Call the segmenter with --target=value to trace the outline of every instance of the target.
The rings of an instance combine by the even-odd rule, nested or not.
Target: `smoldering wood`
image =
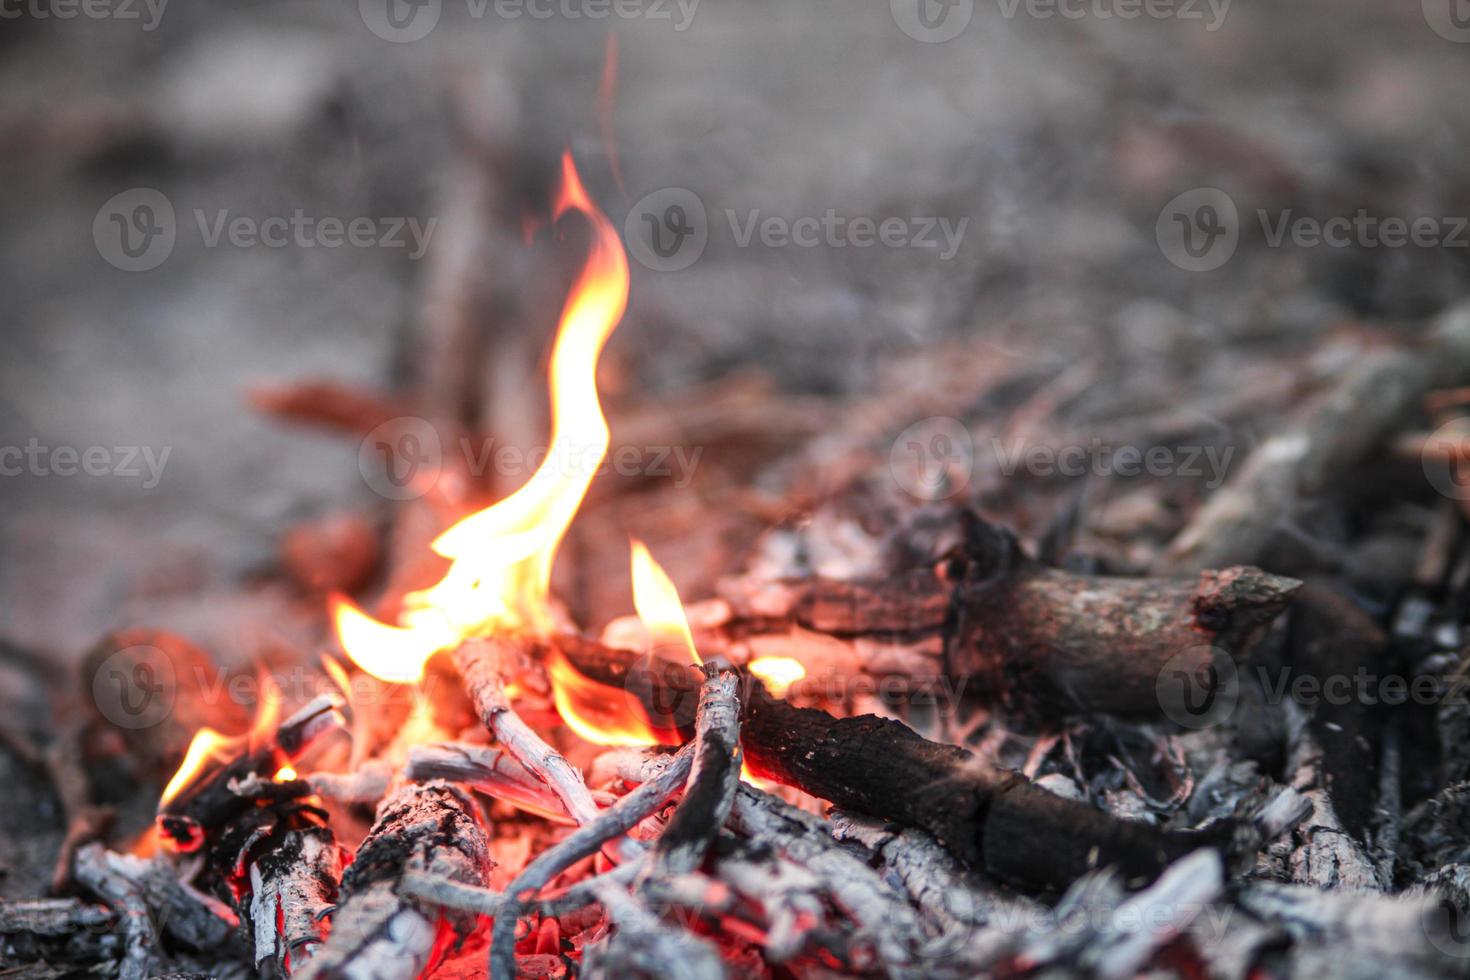
[[[153,974],[155,964],[161,962],[158,933],[141,886],[113,868],[107,858],[107,853],[101,844],[93,843],[80,848],[76,854],[76,877],[81,884],[108,904],[118,917],[123,946],[115,967],[118,980],[143,980]]]
[[[227,943],[240,920],[225,903],[199,893],[183,884],[171,862],[161,856],[147,858],[107,851],[101,857],[112,871],[131,880],[140,888],[160,930],[193,950],[201,952],[219,949]]]
[[[464,784],[478,791],[557,821],[571,820],[559,796],[502,748],[461,743],[435,743],[410,748],[406,776],[414,780],[443,779]],[[594,803],[605,806],[615,801],[609,794],[590,791]]]
[[[696,980],[723,980],[727,975],[725,963],[719,952],[711,944],[680,927],[666,924],[643,904],[616,885],[603,882],[595,893],[615,925],[614,933],[606,940],[588,947],[584,966],[591,975],[655,978],[678,976]]]
[[[558,753],[525,724],[513,710],[505,693],[505,673],[507,664],[514,664],[524,653],[523,647],[511,639],[483,638],[465,641],[454,651],[455,662],[483,723],[514,758],[548,785],[560,799],[568,814],[580,825],[588,825],[597,819],[597,807],[579,773]]]
[[[698,868],[707,850],[728,817],[733,806],[741,770],[739,676],[733,671],[709,667],[699,691],[692,764],[688,784],[665,829],[657,841],[647,875],[665,877],[693,872]]]
[[[404,871],[421,871],[470,885],[484,886],[492,866],[486,836],[475,803],[462,791],[444,781],[405,785],[381,801],[373,826],[341,879],[342,903],[333,916],[330,937],[297,975],[312,980],[334,980],[357,976],[411,980],[431,969],[445,952],[468,937],[478,924],[476,915],[429,905],[402,892],[401,881]]]
[[[1086,804],[1053,795],[1017,774],[980,761],[965,749],[926,740],[901,723],[871,715],[842,718],[773,698],[759,681],[747,680],[742,692],[741,743],[751,772],[797,788],[840,807],[925,830],[968,867],[982,869],[1000,878],[1042,888],[1064,887],[1094,867],[1117,866],[1130,880],[1145,881],[1161,872],[1171,861],[1200,846],[1225,846],[1235,829],[1226,825],[1203,831],[1172,831],[1113,817]],[[641,667],[642,655],[560,637],[555,642],[570,664],[586,677],[619,692],[628,689],[630,673]],[[662,671],[657,677],[660,714],[697,701],[698,677],[691,669]]]
[[[238,755],[219,765],[208,765],[172,799],[159,805],[157,820],[160,831],[182,852],[198,851],[209,835],[247,812],[255,803],[235,790],[253,776],[271,777],[280,767],[298,759],[324,735],[345,725],[339,698],[324,693],[281,722],[271,735],[256,745],[246,745]]]
[[[291,827],[274,836],[249,865],[248,908],[251,922],[256,969],[272,960],[283,975],[290,976],[312,958],[326,937],[326,917],[336,907],[343,866],[343,853],[330,826],[310,824]]]
[[[698,635],[701,650],[745,649],[739,660],[781,652],[822,671],[824,660],[846,659],[846,666],[880,678],[964,681],[963,692],[995,703],[1010,712],[1048,721],[1060,713],[1101,713],[1142,720],[1164,720],[1167,706],[1161,703],[1159,681],[1165,669],[1203,675],[1217,654],[1241,658],[1270,623],[1285,610],[1299,582],[1248,567],[1229,567],[1176,579],[1079,575],[1045,566],[1028,556],[1010,533],[966,510],[955,515],[954,545],[929,566],[875,580],[840,581],[817,578],[776,582],[747,579],[727,580],[722,589],[729,612],[723,623],[718,616]],[[828,639],[841,643],[845,659],[821,648]]]

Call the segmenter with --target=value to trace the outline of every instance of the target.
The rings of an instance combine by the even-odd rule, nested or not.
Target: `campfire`
[[[612,444],[599,393],[599,360],[628,306],[630,268],[618,230],[592,199],[569,152],[563,156],[548,226],[581,265],[563,305],[549,362],[551,434],[543,463],[512,492],[486,502],[452,460],[416,475],[436,488],[395,506],[405,531],[381,590],[335,591],[326,602],[333,634],[281,678],[263,666],[247,702],[176,710],[188,743],[155,750],[99,719],[111,753],[167,768],[152,830],[136,840],[111,840],[84,787],[62,793],[70,824],[53,898],[0,905],[0,945],[30,976],[179,974],[401,980],[419,977],[646,977],[1297,976],[1390,962],[1421,975],[1451,975],[1468,963],[1450,895],[1466,895],[1461,795],[1404,801],[1407,731],[1387,737],[1360,701],[1311,709],[1269,698],[1252,666],[1277,664],[1317,683],[1382,662],[1391,641],[1360,609],[1316,585],[1210,556],[1272,506],[1273,468],[1331,456],[1269,450],[1200,512],[1152,576],[1110,576],[1046,563],[1011,529],[965,505],[918,505],[847,575],[768,559],[687,603],[650,546],[628,538],[629,611],[592,635],[558,599],[552,573]],[[389,473],[410,472],[418,424],[341,387],[309,384],[254,393],[256,405],[280,417],[365,431]],[[110,637],[94,656],[130,691],[210,658],[176,637],[136,630]],[[1385,357],[1352,382],[1358,392],[1407,378],[1428,391],[1434,380],[1419,358]],[[295,546],[303,561],[357,562],[352,528]],[[1291,440],[1318,448],[1337,415],[1304,413]],[[1435,343],[1464,352],[1469,331],[1461,315],[1440,324]],[[1411,672],[1441,691],[1452,670],[1425,652]],[[1461,460],[1461,442],[1431,444],[1444,462]]]

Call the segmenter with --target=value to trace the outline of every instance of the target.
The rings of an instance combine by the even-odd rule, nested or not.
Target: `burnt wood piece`
[[[309,980],[371,976],[380,980],[410,980],[427,973],[476,929],[479,917],[471,913],[439,908],[405,894],[400,887],[405,872],[425,872],[482,888],[492,868],[485,829],[472,799],[461,790],[441,781],[406,785],[386,797],[378,808],[374,824],[342,879],[342,903],[333,917],[330,937],[297,975]]]
[[[338,903],[338,883],[342,875],[343,853],[333,833],[314,808],[300,805],[290,808],[281,824],[250,848],[253,856],[248,859],[247,889],[240,899],[242,917],[250,920],[256,969],[260,970],[271,960],[281,975],[290,976],[303,967],[318,950],[327,936],[326,917]]]
[[[517,921],[526,913],[537,893],[566,868],[598,852],[608,841],[624,836],[685,784],[692,764],[693,748],[690,744],[679,750],[660,773],[624,796],[591,822],[581,826],[561,841],[532,860],[505,889],[504,902],[493,927],[489,963],[492,980],[511,980],[516,976],[515,937]]]
[[[115,976],[122,980],[143,980],[153,974],[162,957],[157,931],[140,884],[113,867],[103,846],[95,842],[84,846],[77,851],[75,872],[78,882],[109,905],[117,915],[123,944],[120,957],[115,966]]]
[[[1322,750],[1321,773],[1324,789],[1329,793],[1343,828],[1365,843],[1373,820],[1378,784],[1378,747],[1385,714],[1378,685],[1360,690],[1351,686],[1366,679],[1379,682],[1390,673],[1387,637],[1364,611],[1342,596],[1316,585],[1307,585],[1299,595],[1291,616],[1290,643],[1293,669],[1288,678],[1309,677],[1320,694],[1308,708],[1311,734]]]
[[[696,871],[729,815],[733,805],[741,771],[739,676],[733,671],[709,667],[699,692],[694,754],[690,776],[684,794],[655,845],[652,864],[639,885],[647,885],[654,876],[667,877]]]
[[[281,722],[272,736],[255,745],[244,744],[240,754],[220,765],[206,768],[170,800],[160,805],[157,815],[157,826],[164,836],[179,852],[192,852],[205,845],[208,839],[255,806],[255,799],[239,794],[238,787],[251,784],[251,775],[269,778],[282,766],[301,757],[325,734],[345,725],[340,700],[330,695],[321,695]]]
[[[510,639],[484,638],[464,641],[454,652],[455,662],[482,722],[507,752],[554,791],[571,817],[581,826],[597,820],[598,809],[579,772],[528,726],[514,711],[505,692],[505,678],[508,666],[514,668],[525,654],[525,645]]]
[[[966,683],[964,690],[1016,713],[1044,717],[1059,713],[1094,712],[1155,721],[1169,715],[1159,695],[1159,681],[1166,670],[1215,679],[1209,667],[1220,654],[1239,660],[1288,603],[1300,582],[1244,566],[1208,571],[1186,579],[1130,578],[1079,575],[1047,567],[1027,555],[1010,533],[966,510],[959,517],[961,541],[933,566],[871,581],[838,581],[816,578],[772,583],[728,582],[724,590],[734,615],[719,631],[731,642],[794,627],[850,642],[858,669],[882,677],[902,658],[884,658],[893,647],[929,645],[937,656],[934,673]]]
[[[1118,819],[1084,803],[1059,797],[1033,784],[1018,773],[993,767],[961,748],[926,740],[899,722],[870,715],[840,719],[817,709],[797,707],[771,696],[757,679],[747,678],[742,691],[741,743],[748,768],[756,775],[790,785],[846,809],[925,830],[964,864],[1030,887],[1061,888],[1095,867],[1115,866],[1133,883],[1151,880],[1173,860],[1198,847],[1226,845],[1235,829],[1227,823],[1206,831],[1166,831],[1144,823]],[[609,697],[619,697],[632,679],[647,675],[643,655],[568,637],[557,637],[558,650],[579,673],[610,688]],[[697,703],[701,677],[693,667],[657,673],[659,714]]]

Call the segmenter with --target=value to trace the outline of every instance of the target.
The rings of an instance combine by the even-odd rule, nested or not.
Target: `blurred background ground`
[[[634,500],[603,493],[562,563],[582,569],[573,607],[592,625],[627,609],[625,533],[644,533],[691,597],[742,556],[794,487],[846,482],[841,447],[857,445],[881,462],[897,434],[926,415],[955,415],[983,440],[1064,407],[1075,432],[1135,438],[1126,420],[1169,418],[1162,439],[1251,449],[1304,390],[1342,370],[1321,345],[1337,332],[1367,330],[1402,339],[1467,290],[1467,248],[1270,247],[1253,214],[1440,216],[1470,215],[1468,46],[1441,37],[1418,2],[1234,2],[1214,31],[1201,19],[1034,18],[985,1],[955,39],[926,44],[901,31],[890,5],[865,1],[704,3],[666,17],[513,18],[444,0],[432,32],[410,43],[383,41],[355,3],[173,1],[157,20],[140,4],[137,20],[25,16],[0,22],[0,331],[0,444],[168,450],[156,487],[140,475],[64,476],[31,472],[0,478],[0,637],[69,665],[107,628],[142,623],[181,631],[234,663],[277,641],[306,646],[320,640],[322,602],[281,579],[275,550],[286,527],[331,511],[391,512],[360,476],[356,442],[287,428],[246,409],[248,387],[319,375],[389,391],[413,376],[425,286],[461,174],[464,106],[485,121],[499,159],[499,214],[533,212],[546,198],[561,147],[570,144],[593,194],[620,229],[635,202],[664,187],[693,190],[710,215],[710,246],[690,268],[659,272],[634,263],[631,304],[604,365],[615,442],[621,419],[703,448],[701,485],[686,494],[657,479]],[[554,243],[528,247],[507,218],[478,255],[487,289],[484,428],[511,442],[535,441],[544,420],[503,410],[541,397],[544,355],[570,267]],[[969,219],[958,249],[738,246],[725,213],[819,217],[829,208],[844,216]],[[441,220],[422,259],[389,247],[209,247],[195,217],[292,215]],[[1220,269],[1190,273],[1170,262],[1155,236],[1162,207],[1198,186],[1226,190],[1242,213],[1240,247]],[[113,195],[141,186],[162,192],[177,212],[177,243],[159,267],[132,273],[109,264],[93,241],[94,218]],[[786,410],[762,410],[722,442],[696,414],[731,383],[782,393]],[[623,183],[619,188],[597,110],[609,32],[620,54],[611,129]],[[1085,476],[1070,489],[1102,504],[1127,497]],[[980,460],[970,495],[993,491]],[[1087,506],[1082,522],[1110,520],[1107,507]]]

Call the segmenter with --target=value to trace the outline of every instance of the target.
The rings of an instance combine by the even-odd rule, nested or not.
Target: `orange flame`
[[[647,708],[632,690],[615,688],[580,674],[560,653],[554,651],[547,662],[556,706],[565,724],[585,740],[602,745],[624,745],[679,744],[678,731],[650,723]],[[628,678],[629,685],[651,690],[660,671],[701,664],[676,586],[641,541],[631,540],[631,564],[634,604],[647,635],[647,660],[641,678],[636,672]]]
[[[428,659],[437,651],[453,647],[466,638],[500,629],[525,629],[545,634],[552,626],[548,605],[550,576],[557,549],[607,451],[610,436],[597,393],[596,370],[603,346],[623,316],[628,296],[630,269],[616,229],[590,200],[568,152],[563,158],[562,187],[553,212],[554,220],[573,210],[583,215],[593,227],[592,247],[563,311],[551,360],[552,439],[545,461],[521,488],[501,501],[456,523],[433,542],[434,551],[453,562],[444,578],[433,587],[407,595],[396,626],[377,621],[344,597],[334,597],[332,612],[341,646],[362,669],[387,682],[410,683],[420,679]]]
[[[257,679],[259,696],[255,718],[248,732],[238,736],[226,736],[210,727],[203,727],[196,732],[178,769],[165,787],[160,799],[160,807],[168,804],[215,765],[229,761],[244,752],[254,752],[270,742],[279,723],[283,698],[280,688],[270,676],[262,670]]]
[[[635,539],[631,541],[631,568],[634,605],[648,635],[648,652],[650,656],[680,662],[691,661],[697,666],[703,663],[695,648],[690,629],[677,589],[665,571],[653,558],[644,544]]]

